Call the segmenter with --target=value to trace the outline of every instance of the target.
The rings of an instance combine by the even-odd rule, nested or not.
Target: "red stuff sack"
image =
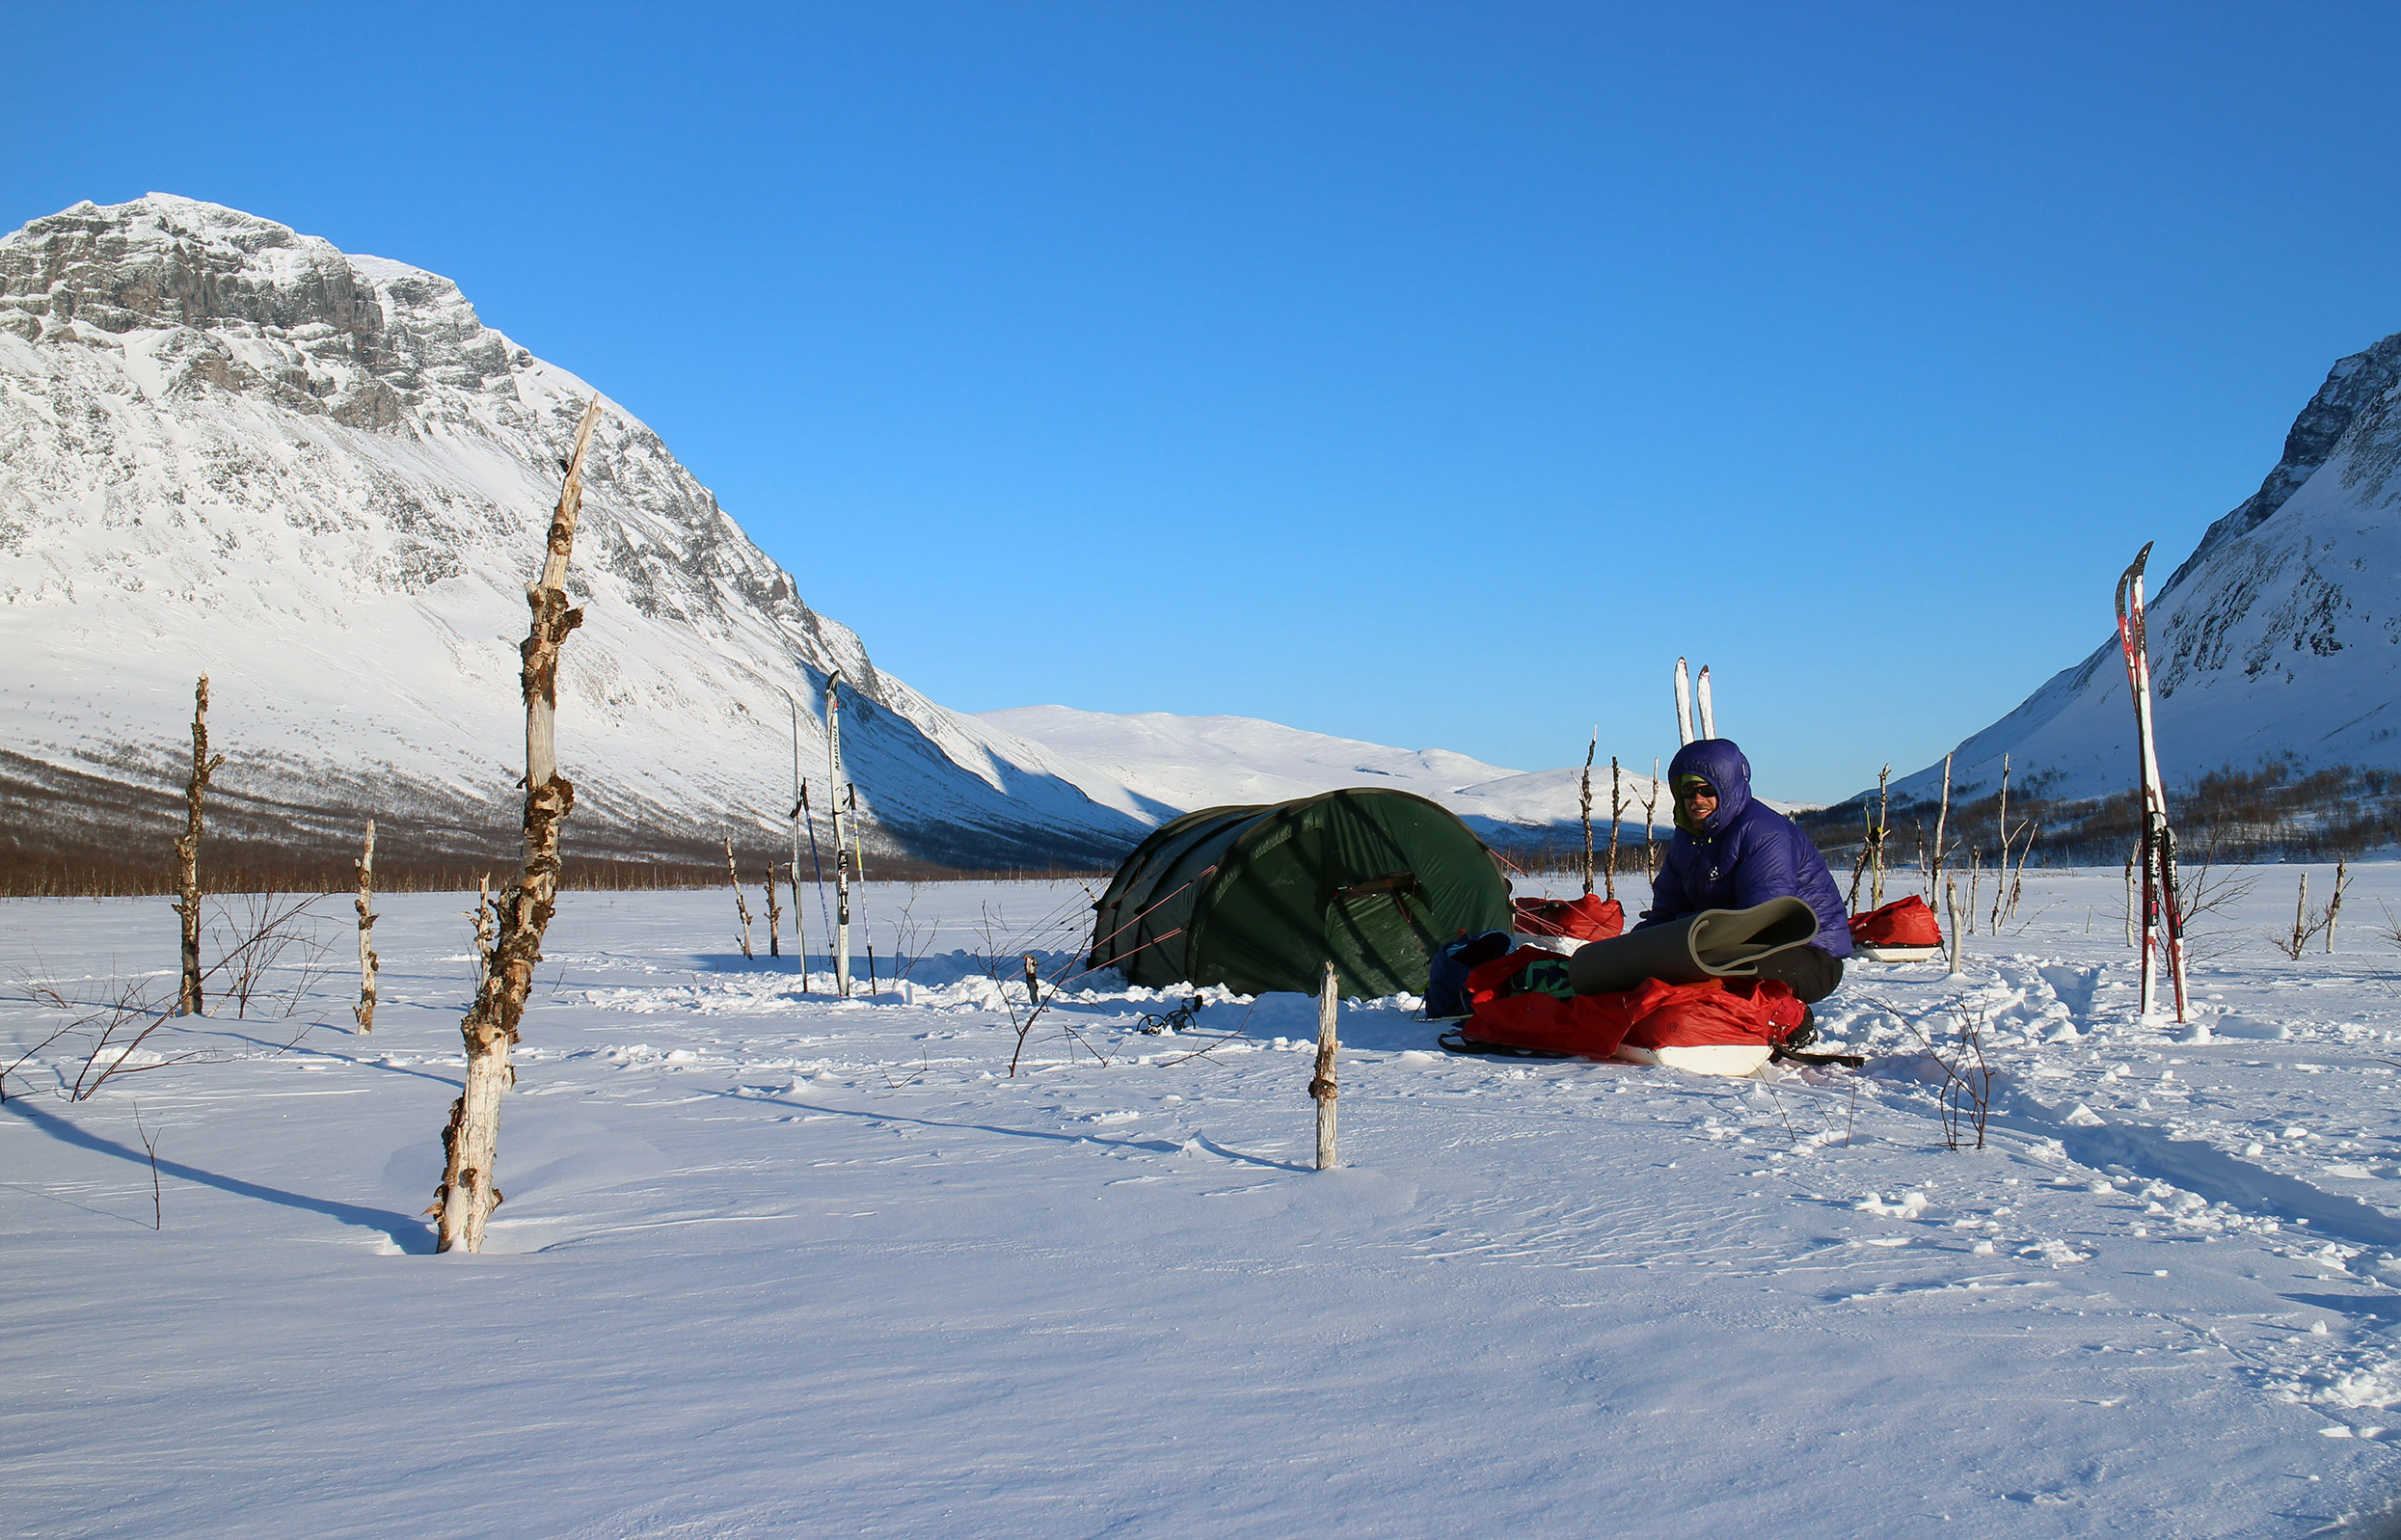
[[[1567,983],[1566,958],[1544,948],[1525,946],[1470,971],[1466,991],[1472,1014],[1460,1030],[1462,1037],[1485,1043],[1605,1059],[1615,1053],[1633,1021],[1624,1008],[1626,996],[1578,996]]]
[[[1912,895],[1864,914],[1850,916],[1848,926],[1853,942],[1871,946],[1918,947],[1943,945],[1943,937],[1936,916],[1920,897]]]
[[[1718,1044],[1775,1043],[1804,1019],[1805,1008],[1781,981],[1710,979],[1696,984],[1671,985],[1652,980],[1629,991],[1591,995],[1559,994],[1565,971],[1557,955],[1526,946],[1471,971],[1467,987],[1472,1013],[1461,1036],[1481,1042],[1602,1059],[1609,1058],[1624,1044],[1651,1048]]]
[[[1573,900],[1557,900],[1520,898],[1513,901],[1513,930],[1522,934],[1586,940],[1609,939],[1620,934],[1624,927],[1624,911],[1620,902],[1588,894]]]
[[[1632,994],[1638,998],[1634,1024],[1622,1040],[1625,1044],[1651,1049],[1708,1045],[1774,1044],[1804,1021],[1807,1012],[1789,986],[1780,981],[1720,978],[1680,986],[1649,981]]]

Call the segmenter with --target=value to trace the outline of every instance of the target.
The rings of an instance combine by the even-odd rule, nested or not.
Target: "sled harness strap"
[[[1865,1058],[1860,1055],[1834,1053],[1813,1053],[1788,1049],[1779,1044],[1771,1053],[1770,1062],[1792,1062],[1813,1067],[1839,1065],[1855,1069],[1864,1067]]]

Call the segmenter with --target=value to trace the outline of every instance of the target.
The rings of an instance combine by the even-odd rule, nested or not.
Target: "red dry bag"
[[[1624,929],[1624,910],[1619,902],[1588,894],[1573,900],[1519,898],[1513,901],[1513,929],[1520,934],[1588,941],[1616,937]]]
[[[1853,943],[1871,946],[1909,947],[1930,947],[1943,945],[1943,937],[1936,917],[1921,898],[1914,895],[1881,906],[1869,913],[1851,916],[1848,925]]]

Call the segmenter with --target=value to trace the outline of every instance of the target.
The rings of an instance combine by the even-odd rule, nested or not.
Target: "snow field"
[[[385,898],[378,1032],[350,1033],[347,902],[327,901],[332,955],[300,1017],[171,1024],[145,1051],[209,1050],[68,1103],[53,1088],[81,1065],[64,1040],[11,1075],[0,1118],[1,1476],[16,1533],[50,1535],[1524,1534],[2036,1535],[2374,1534],[2401,1482],[2401,1136],[2389,1114],[2401,1055],[2401,955],[2362,924],[2295,963],[2265,940],[2291,914],[2290,874],[2275,869],[2228,915],[2205,917],[2194,985],[2209,1034],[2137,1019],[2117,872],[2033,874],[2022,932],[1971,937],[1964,979],[1930,964],[1859,964],[1821,1015],[1828,1037],[1872,1064],[1737,1082],[1617,1065],[1451,1058],[1407,998],[1345,1006],[1341,1172],[1311,1172],[1313,1001],[1209,990],[1187,1029],[1140,1031],[1184,998],[1081,978],[1038,1021],[1012,1080],[1022,953],[1071,975],[1090,897],[1072,884],[873,884],[864,895],[884,992],[846,1003],[804,991],[790,959],[742,959],[725,893],[567,895],[552,933],[505,1116],[490,1252],[433,1258],[426,1221],[473,962],[463,898]],[[173,986],[174,915],[154,901],[0,904],[0,965],[77,998],[145,971]],[[1997,1079],[1983,1151],[1946,1148],[1929,1041],[1978,1018]],[[18,988],[0,1012],[0,1066],[59,1023]],[[2401,905],[2401,865],[2361,868],[2346,913]],[[160,1229],[141,1132],[157,1140]]]

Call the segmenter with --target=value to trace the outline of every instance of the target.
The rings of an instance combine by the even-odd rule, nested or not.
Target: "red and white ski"
[[[2166,955],[2178,1022],[2187,1017],[2186,975],[2172,832],[2169,823],[2154,739],[2145,609],[2144,570],[2152,547],[2147,543],[2121,578],[2117,593],[2118,627],[2136,715],[2140,763],[2140,856],[2143,870],[2141,930],[2141,1012],[2147,1016],[2156,1011],[2155,947]]]

